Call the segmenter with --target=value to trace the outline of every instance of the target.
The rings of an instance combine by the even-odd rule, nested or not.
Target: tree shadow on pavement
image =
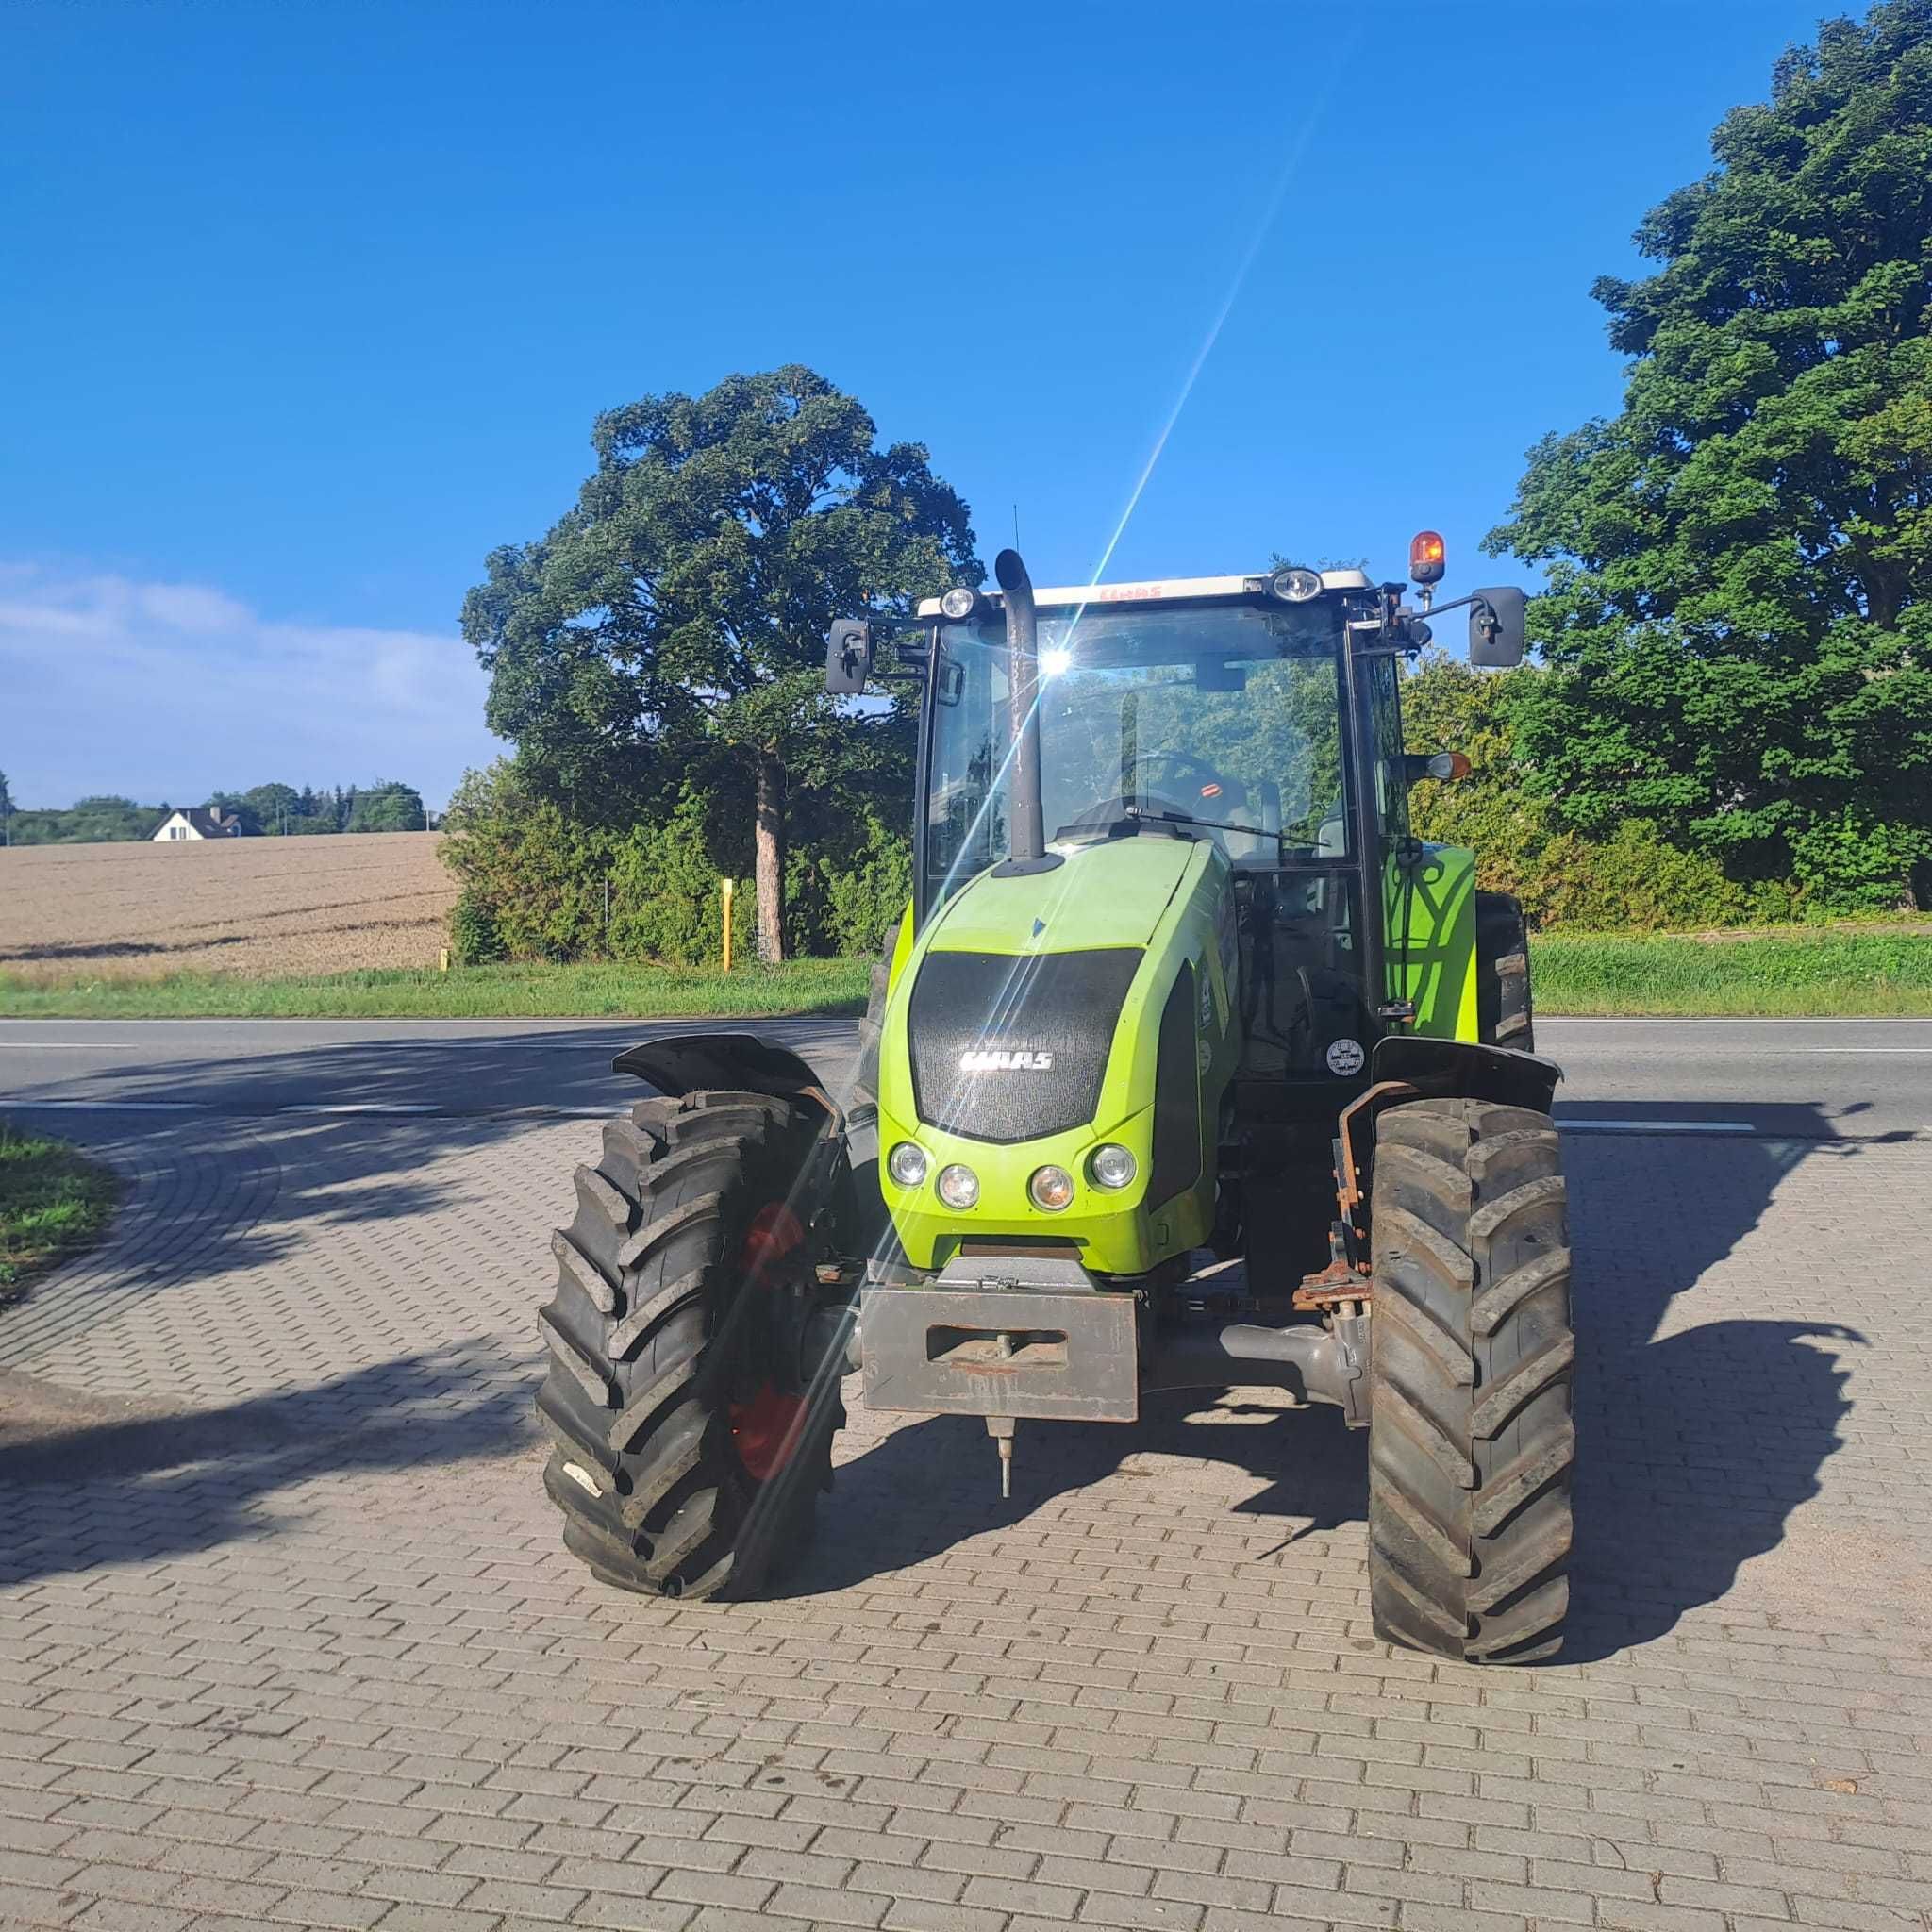
[[[277,1521],[268,1504],[275,1493],[321,1476],[432,1467],[509,1456],[534,1438],[530,1382],[524,1369],[484,1345],[468,1345],[391,1359],[318,1385],[202,1410],[137,1410],[50,1389],[25,1376],[0,1375],[0,1494],[7,1496],[7,1535],[0,1541],[0,1588],[119,1563],[162,1560],[274,1533]]]
[[[528,1025],[491,1031],[480,1025],[441,1036],[424,1031],[434,1023],[396,1023],[397,1031],[382,1034],[383,1022],[275,1022],[290,1033],[327,1033],[334,1024],[356,1027],[358,1037],[311,1039],[308,1043],[258,1051],[244,1033],[226,1053],[99,1066],[83,1077],[62,1076],[20,1085],[7,1095],[9,1108],[51,1096],[88,1100],[91,1105],[169,1103],[228,1117],[261,1117],[291,1107],[368,1108],[421,1107],[415,1132],[432,1141],[442,1124],[493,1120],[509,1131],[526,1111],[620,1108],[648,1090],[633,1077],[611,1073],[613,1057],[646,1037],[708,1030],[774,1030],[833,1078],[856,1058],[856,1028],[848,1017],[799,1019],[620,1020],[595,1024]],[[183,1115],[176,1131],[192,1131],[192,1115]]]
[[[1578,1471],[1572,1625],[1562,1662],[1587,1662],[1667,1634],[1686,1613],[1725,1596],[1743,1563],[1778,1544],[1791,1512],[1815,1496],[1851,1403],[1833,1346],[1859,1346],[1865,1338],[1834,1324],[1735,1317],[1738,1286],[1709,1277],[1758,1224],[1780,1181],[1804,1159],[1853,1160],[1871,1142],[1844,1139],[1821,1106],[1777,1108],[1775,1136],[1566,1136],[1576,1273]],[[1337,1411],[1323,1408],[1233,1427],[1207,1391],[1156,1399],[1137,1425],[1022,1424],[1011,1503],[1001,1502],[992,1450],[978,1420],[934,1417],[898,1429],[839,1472],[816,1544],[786,1584],[800,1594],[846,1587],[938,1554],[968,1538],[1003,1529],[1119,1471],[1128,1457],[1212,1457],[1266,1485],[1234,1506],[1238,1513],[1274,1519],[1281,1532],[1247,1559],[1258,1565],[1291,1560],[1294,1544],[1366,1516],[1366,1432],[1347,1432]],[[1571,1108],[1568,1119],[1708,1120],[1704,1107]]]
[[[583,1115],[581,1145],[548,1175],[551,1201],[522,1233],[535,1280],[546,1272],[545,1241],[554,1220],[568,1218],[574,1161],[594,1158],[598,1122],[653,1091],[634,1077],[611,1073],[611,1057],[647,1034],[775,1023],[616,1021],[608,1026],[527,1027],[425,1038],[422,1030],[253,1050],[245,1034],[232,1053],[98,1066],[84,1075],[20,1083],[6,1097],[8,1112],[77,1141],[115,1167],[127,1184],[115,1226],[89,1257],[42,1277],[23,1299],[11,1332],[0,1329],[0,1363],[26,1367],[76,1330],[172,1290],[280,1264],[327,1241],[332,1230],[410,1223],[459,1203],[461,1170],[439,1164],[448,1153],[481,1154],[551,1118]],[[857,1035],[847,1019],[777,1022],[837,1081],[853,1061]],[[40,1104],[54,1099],[85,1100],[83,1109]]]

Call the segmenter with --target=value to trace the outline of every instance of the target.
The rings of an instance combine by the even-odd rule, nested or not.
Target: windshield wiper
[[[1124,808],[1125,816],[1131,819],[1152,823],[1182,824],[1208,829],[1219,829],[1274,840],[1279,849],[1283,843],[1280,833],[1271,833],[1259,826],[1207,820],[1177,810],[1149,811],[1136,805],[1126,804]]]

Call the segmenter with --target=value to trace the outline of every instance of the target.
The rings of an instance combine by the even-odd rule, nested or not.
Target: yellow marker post
[[[721,879],[723,916],[723,971],[727,973],[731,970],[732,957],[732,908],[734,886],[734,880],[728,876]]]
[[[446,947],[440,949],[439,961],[439,971],[446,974],[450,969],[450,950]]]

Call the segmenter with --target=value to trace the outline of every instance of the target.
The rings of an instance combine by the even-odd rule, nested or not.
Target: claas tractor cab
[[[853,1368],[870,1408],[983,1417],[1007,1484],[1022,1424],[1135,1423],[1151,1393],[1169,1389],[1271,1388],[1285,1407],[1329,1404],[1369,1436],[1369,1581],[1374,1627],[1386,1640],[1468,1660],[1524,1662],[1557,1649],[1566,1607],[1573,1445],[1566,1195],[1550,1107],[1558,1070],[1534,1055],[1527,950],[1516,903],[1476,890],[1474,855],[1411,835],[1408,786],[1467,766],[1403,744],[1400,663],[1426,642],[1442,543],[1424,532],[1410,551],[1418,599],[1357,571],[1283,567],[1245,575],[1036,591],[1015,552],[1000,554],[994,591],[961,585],[900,619],[841,622],[827,641],[827,688],[853,698],[886,670],[921,685],[913,896],[875,971],[856,1081],[837,1095],[784,1043],[751,1033],[686,1034],[631,1047],[616,1063],[661,1091],[606,1131],[603,1160],[577,1173],[578,1214],[555,1241],[560,1286],[542,1320],[552,1359],[539,1407],[557,1446],[546,1477],[572,1547],[608,1582],[664,1594],[754,1594],[808,1533]],[[1476,664],[1521,661],[1524,595],[1492,588],[1463,598]]]

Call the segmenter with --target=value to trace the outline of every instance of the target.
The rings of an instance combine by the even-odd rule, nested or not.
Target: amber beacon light
[[[1419,585],[1433,585],[1442,578],[1446,566],[1444,542],[1440,534],[1430,529],[1419,533],[1412,539],[1409,555],[1411,581]]]

